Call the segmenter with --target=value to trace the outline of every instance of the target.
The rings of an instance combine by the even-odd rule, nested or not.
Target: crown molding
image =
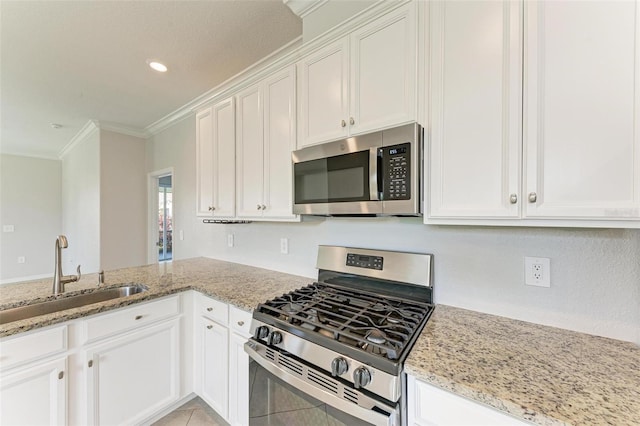
[[[59,161],[60,159],[57,154],[51,153],[50,154],[39,152],[40,153],[35,153],[16,151],[2,151],[0,155],[4,155],[21,157],[25,157],[37,159],[48,160],[55,160]]]
[[[67,145],[60,150],[58,154],[58,158],[61,159],[65,157],[68,153],[78,145],[86,140],[88,136],[99,130],[99,123],[94,120],[89,120],[81,129],[70,141]]]
[[[147,139],[150,135],[147,131],[123,125],[117,123],[100,121],[96,122],[97,126],[102,130],[112,131],[113,132],[131,136],[144,139]]]
[[[282,59],[294,54],[302,43],[302,36],[299,36],[290,42],[211,89],[196,98],[155,122],[144,128],[144,130],[149,136],[153,136],[191,115],[199,108],[234,91],[236,85],[247,82],[249,77],[260,75],[266,70],[270,70],[282,61]]]
[[[283,3],[295,14],[301,18],[305,18],[309,14],[328,2],[328,0],[283,0]]]

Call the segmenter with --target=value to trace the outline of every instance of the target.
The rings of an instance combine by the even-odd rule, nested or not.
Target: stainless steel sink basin
[[[53,313],[69,309],[76,308],[96,303],[137,294],[145,291],[148,289],[141,285],[128,285],[119,287],[99,289],[89,293],[85,293],[33,304],[8,309],[0,311],[0,324],[4,324],[20,320]]]

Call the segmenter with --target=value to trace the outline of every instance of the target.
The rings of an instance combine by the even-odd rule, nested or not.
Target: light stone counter
[[[505,318],[442,305],[438,305],[405,363],[405,371],[424,381],[444,389],[539,424],[548,425],[640,425],[640,348],[634,344]]]
[[[51,314],[0,325],[0,337],[6,336],[125,306],[175,293],[192,289],[250,312],[260,303],[313,282],[312,279],[239,264],[204,258],[196,258],[138,267],[128,268],[105,272],[105,284],[101,287],[111,287],[131,283],[142,284],[148,287],[148,291],[130,296]],[[4,285],[0,287],[0,310],[25,304],[52,299],[52,279]],[[97,274],[88,274],[78,282],[66,284],[65,294],[93,291],[97,288]]]
[[[405,363],[405,371],[424,381],[522,418],[544,425],[572,424],[577,425],[640,425],[640,349],[632,344],[445,306],[438,305]],[[253,267],[205,258],[197,258],[156,265],[151,265],[105,272],[105,288],[135,282],[149,287],[147,292],[123,298],[7,324],[0,326],[0,337],[7,336],[179,292],[192,289],[250,312],[260,303],[311,283],[312,279]],[[52,280],[44,280],[0,286],[0,310],[50,298]],[[90,274],[77,283],[66,284],[66,294],[96,290],[97,274]]]

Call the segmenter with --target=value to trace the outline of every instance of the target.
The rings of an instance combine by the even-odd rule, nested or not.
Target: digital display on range
[[[382,270],[383,268],[383,257],[377,256],[370,256],[360,255],[352,253],[347,253],[346,265],[356,267],[371,269]]]

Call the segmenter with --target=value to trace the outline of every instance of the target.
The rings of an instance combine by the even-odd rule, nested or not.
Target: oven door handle
[[[284,370],[262,356],[255,348],[258,344],[250,340],[244,346],[245,352],[262,367],[275,376],[305,393],[342,411],[376,426],[399,426],[399,417],[397,412],[386,415],[380,412],[365,408],[348,401],[342,399],[322,389],[312,385]]]

